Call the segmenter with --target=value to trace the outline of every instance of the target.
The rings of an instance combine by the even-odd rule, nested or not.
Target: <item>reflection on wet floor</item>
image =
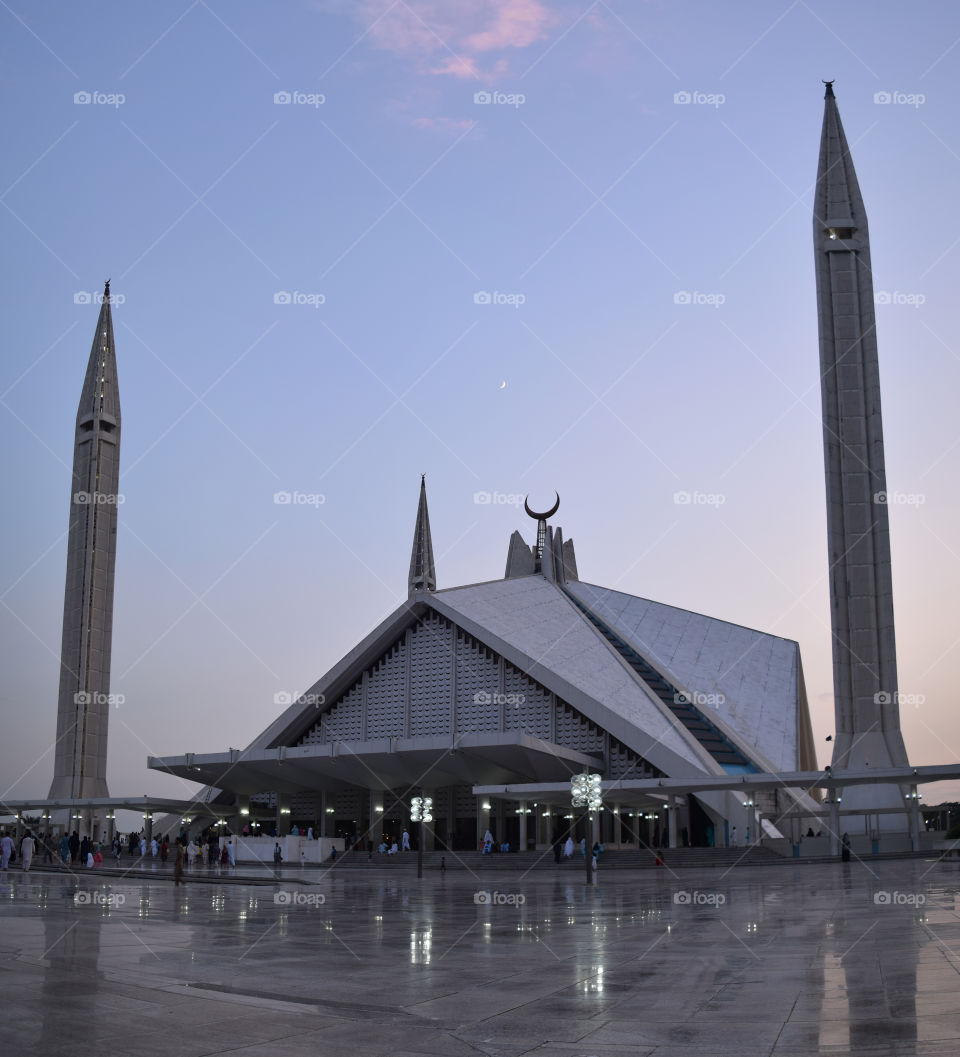
[[[108,1041],[111,1054],[354,1054],[584,1054],[606,1057],[844,1053],[890,1055],[960,1053],[960,919],[956,910],[960,876],[947,865],[914,860],[871,864],[778,866],[619,875],[592,888],[547,875],[426,878],[330,875],[314,882],[194,884],[176,890],[168,880],[9,872],[0,882],[0,966],[6,1001],[0,1032],[5,1054],[103,1052],[105,1024],[119,1025]]]

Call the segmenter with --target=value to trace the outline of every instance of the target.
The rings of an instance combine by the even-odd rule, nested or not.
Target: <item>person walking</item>
[[[70,855],[70,860],[71,864],[77,863],[79,859],[80,849],[81,844],[78,831],[74,830],[69,839],[68,844]]]
[[[185,884],[183,867],[184,865],[184,849],[179,837],[177,837],[175,844],[174,878],[175,886]]]
[[[64,864],[68,864],[70,857],[70,839],[65,832],[61,837],[59,845],[59,851],[61,862]]]
[[[35,849],[35,842],[29,829],[25,834],[22,840],[20,849],[22,869],[24,873],[29,872],[31,865]]]
[[[0,872],[6,873],[12,853],[14,849],[14,844],[12,839],[8,834],[4,834],[0,841]]]

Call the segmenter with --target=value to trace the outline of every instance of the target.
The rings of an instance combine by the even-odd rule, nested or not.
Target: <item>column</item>
[[[478,846],[482,844],[485,831],[489,828],[490,822],[490,801],[478,796],[477,801],[477,838]]]
[[[318,827],[319,831],[317,835],[322,838],[327,836],[327,809],[328,799],[326,791],[322,790],[320,796],[320,817],[318,821]]]
[[[153,814],[148,810],[145,815],[144,820],[144,833],[147,844],[149,845],[153,836]]]
[[[370,839],[374,852],[378,848],[383,839],[383,792],[372,788],[369,792]]]
[[[522,853],[527,850],[527,803],[524,799],[519,802],[519,849]]]
[[[672,795],[668,797],[668,847],[672,849],[677,847],[677,798]]]
[[[839,801],[837,797],[837,791],[834,789],[829,804],[829,822],[830,854],[835,855],[839,854],[840,846],[840,832]]]
[[[912,850],[916,851],[919,850],[921,827],[919,798],[917,787],[915,784],[910,786],[909,830],[910,830]]]

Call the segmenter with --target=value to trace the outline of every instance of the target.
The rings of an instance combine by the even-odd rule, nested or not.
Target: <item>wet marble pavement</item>
[[[82,877],[13,871],[0,880],[0,1054],[186,1056],[228,1053],[246,1057],[302,1055],[493,1057],[669,1057],[842,1054],[883,1057],[960,1054],[960,867],[919,860],[889,862],[602,874],[595,889],[550,873],[408,877],[346,872],[274,883],[191,884],[176,890],[168,879]]]

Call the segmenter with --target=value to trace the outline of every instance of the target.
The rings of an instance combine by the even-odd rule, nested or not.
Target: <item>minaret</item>
[[[874,301],[867,218],[831,83],[827,82],[813,221],[816,270],[829,557],[836,730],[832,767],[837,770],[879,768],[908,764],[900,729],[889,532]],[[905,807],[897,786],[850,786],[843,795],[843,808]],[[882,828],[902,828],[904,818],[887,816]]]
[[[121,419],[108,279],[77,411],[69,528],[54,776],[49,798],[107,797],[106,760],[109,706],[115,554],[116,550]]]
[[[408,581],[408,596],[420,591],[435,591],[437,586],[431,535],[425,486],[425,475],[422,475]]]

